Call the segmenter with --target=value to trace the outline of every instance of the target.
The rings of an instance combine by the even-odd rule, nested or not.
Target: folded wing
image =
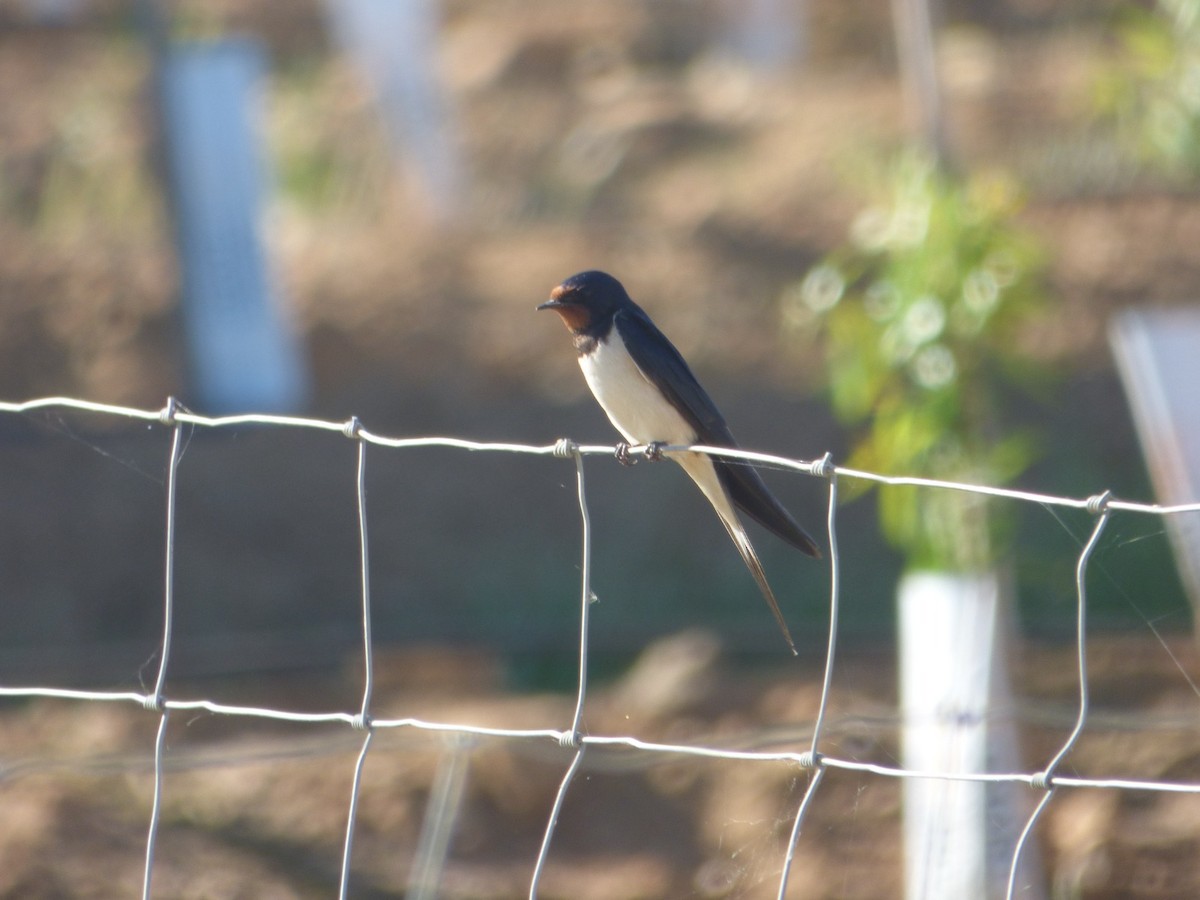
[[[617,312],[614,323],[627,349],[644,376],[658,387],[670,403],[694,428],[699,444],[732,448],[739,447],[724,419],[677,350],[639,307]],[[768,489],[754,466],[713,457],[713,463],[722,484],[736,507],[771,532],[794,547],[813,557],[821,556],[816,544]]]

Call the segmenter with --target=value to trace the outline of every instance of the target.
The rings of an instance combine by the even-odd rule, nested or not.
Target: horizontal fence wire
[[[1019,861],[1042,813],[1060,787],[1200,794],[1200,783],[1061,775],[1057,770],[1086,727],[1089,710],[1086,628],[1088,562],[1113,513],[1165,516],[1200,512],[1200,503],[1169,506],[1120,500],[1107,491],[1080,498],[925,478],[883,475],[835,465],[829,455],[811,462],[744,450],[705,446],[656,448],[664,452],[690,450],[823,478],[829,483],[828,524],[830,580],[829,632],[818,712],[807,747],[790,751],[758,751],[650,741],[631,735],[594,735],[580,732],[587,696],[589,611],[591,604],[591,531],[586,494],[584,456],[611,455],[618,448],[608,445],[579,445],[565,438],[547,445],[475,441],[450,437],[388,437],[368,431],[357,418],[335,421],[282,415],[250,414],[213,417],[193,414],[171,398],[161,410],[145,410],[63,397],[49,397],[20,402],[0,402],[0,412],[19,415],[44,410],[68,410],[151,422],[172,430],[166,489],[163,628],[158,676],[152,693],[98,691],[39,686],[0,685],[0,697],[43,698],[138,704],[160,716],[154,747],[154,782],[144,861],[143,897],[150,898],[164,782],[164,737],[171,712],[202,710],[215,715],[315,724],[340,723],[363,734],[347,808],[338,897],[346,897],[353,864],[354,829],[363,768],[375,733],[382,728],[443,733],[457,741],[483,737],[554,742],[575,752],[560,782],[532,869],[529,897],[536,898],[542,872],[551,852],[559,814],[588,747],[616,747],[667,756],[792,765],[812,775],[798,805],[781,866],[777,897],[783,898],[804,821],[827,770],[838,769],[896,779],[930,779],[965,782],[1023,784],[1043,792],[1012,850],[1008,897],[1014,896]],[[836,530],[840,479],[973,493],[1018,501],[1089,511],[1095,519],[1091,536],[1081,550],[1076,565],[1076,632],[1079,697],[1072,731],[1044,768],[1033,772],[971,773],[924,771],[840,758],[821,751],[822,728],[834,679],[841,569]],[[566,728],[513,729],[412,718],[374,718],[370,711],[374,674],[370,609],[369,521],[364,488],[369,446],[394,449],[426,447],[538,455],[573,460],[576,469],[582,548],[577,695],[573,716]],[[170,698],[165,695],[174,623],[175,486],[184,426],[207,428],[262,426],[340,432],[359,445],[354,491],[357,505],[360,555],[361,622],[364,657],[363,692],[359,710],[316,713]],[[634,447],[629,452],[644,455],[647,447]]]

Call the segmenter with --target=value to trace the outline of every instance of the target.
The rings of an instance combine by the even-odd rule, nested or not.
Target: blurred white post
[[[463,201],[463,170],[450,105],[441,88],[436,50],[439,42],[439,6],[437,0],[326,0],[325,4],[337,40],[363,76],[376,101],[396,154],[411,161],[435,217],[444,221],[453,217]]]
[[[260,137],[261,95],[266,79],[266,56],[260,44],[244,38],[180,45],[155,39],[162,132],[181,271],[183,319],[197,401],[206,412],[293,411],[306,405],[309,389],[308,366],[273,272],[263,232],[263,206],[271,185],[270,170]]]
[[[944,774],[1020,771],[1011,707],[1004,647],[1001,591],[998,577],[992,573],[971,576],[939,572],[918,572],[905,575],[899,584],[900,692],[904,724],[902,754],[905,769]],[[905,896],[910,900],[1003,898],[1014,847],[1026,815],[1027,792],[1019,785],[996,785],[936,778],[904,779]],[[1023,853],[1020,880],[1023,900],[1044,897],[1038,855]],[[1005,714],[989,722],[989,709]]]
[[[914,117],[918,136],[923,148],[943,166],[951,162],[938,78],[933,27],[935,13],[932,7],[937,0],[892,0],[893,23],[903,91],[910,115]]]
[[[431,787],[405,894],[405,900],[435,900],[439,895],[451,843],[463,805],[469,773],[471,743],[460,735],[447,738],[446,751],[439,761]]]
[[[1193,306],[1164,309],[1124,310],[1110,324],[1110,338],[1157,497],[1161,503],[1172,505],[1200,502],[1200,311]],[[1193,620],[1200,609],[1200,512],[1166,517],[1165,524],[1179,573],[1193,606]]]

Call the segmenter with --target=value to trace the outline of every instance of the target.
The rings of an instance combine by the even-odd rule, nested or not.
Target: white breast
[[[593,351],[579,358],[580,366],[591,390],[613,424],[629,442],[643,444],[657,441],[672,444],[689,444],[695,442],[695,433],[675,408],[668,403],[661,393],[640,371],[626,350],[615,327],[605,341],[599,342]]]

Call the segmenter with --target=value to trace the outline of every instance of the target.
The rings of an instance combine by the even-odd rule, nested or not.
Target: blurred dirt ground
[[[377,431],[450,430],[485,437],[552,439],[565,421],[604,436],[601,422],[576,411],[585,389],[559,330],[531,310],[564,275],[593,266],[619,272],[698,370],[742,396],[794,397],[814,384],[816,361],[796,358],[778,315],[778,297],[842,237],[864,200],[856,191],[861,158],[905,133],[885,4],[810,2],[808,62],[765,73],[710,50],[729,8],[716,3],[534,0],[446,4],[441,61],[470,181],[463,215],[439,228],[422,211],[421,185],[397,178],[369,101],[350,68],[333,57],[316,3],[172,3],[182,36],[246,29],[269,43],[275,67],[266,120],[281,187],[268,235],[315,367],[314,415],[359,415]],[[158,408],[169,393],[187,397],[169,226],[155,177],[147,94],[148,60],[128,4],[101,0],[68,26],[36,24],[17,0],[0,1],[0,395],[14,399],[57,393]],[[1200,202],[1136,170],[1086,113],[1092,73],[1112,53],[1111,4],[949,3],[941,63],[953,146],[972,166],[1013,168],[1030,189],[1024,221],[1047,241],[1055,310],[1027,349],[1060,365],[1075,390],[1054,414],[1065,459],[1086,475],[1139,472],[1141,463],[1104,343],[1106,317],[1124,304],[1195,302],[1200,281]],[[327,897],[335,893],[357,735],[346,730],[173,714],[154,892],[163,897]],[[564,808],[541,895],[566,898],[773,897],[783,849],[807,775],[784,764],[670,760],[620,749],[591,751]],[[0,898],[136,897],[153,785],[147,769],[158,717],[131,705],[42,701],[0,706]],[[356,834],[353,897],[404,896],[434,777],[455,752],[470,762],[439,897],[523,897],[566,755],[554,742],[483,741],[459,747],[435,734],[379,732],[366,766]],[[596,688],[585,717],[588,732],[735,747],[804,747],[819,692],[819,657],[753,669],[698,652],[679,689],[650,703],[646,686],[681,677],[660,661]],[[1053,897],[1113,900],[1200,895],[1195,795],[1061,789],[1037,834]],[[1090,644],[1094,714],[1066,772],[1196,783],[1200,778],[1195,647],[1179,634],[1160,642],[1147,621],[1132,635],[1097,635]],[[901,878],[900,785],[885,778],[830,772],[798,844],[790,896],[810,898],[894,898]],[[571,697],[504,691],[511,661],[492,651],[408,648],[382,658],[375,714],[494,726],[566,727]],[[847,641],[840,651],[827,750],[848,758],[896,763],[894,663],[888,647]],[[1076,691],[1072,645],[1026,642],[1015,647],[1016,715],[1029,770],[1049,759],[1070,728]],[[307,709],[357,709],[357,678],[294,673],[171,685],[171,695]],[[61,548],[29,536],[56,517],[50,501],[33,499],[5,530],[5,546],[23,566],[62,569]],[[80,613],[99,628],[145,598],[102,565],[117,555],[98,548],[86,578],[110,591],[109,606]],[[303,576],[269,570],[252,583],[289,601]],[[158,520],[131,525],[130,554],[152,539]],[[815,452],[840,441],[826,419],[811,437]]]

